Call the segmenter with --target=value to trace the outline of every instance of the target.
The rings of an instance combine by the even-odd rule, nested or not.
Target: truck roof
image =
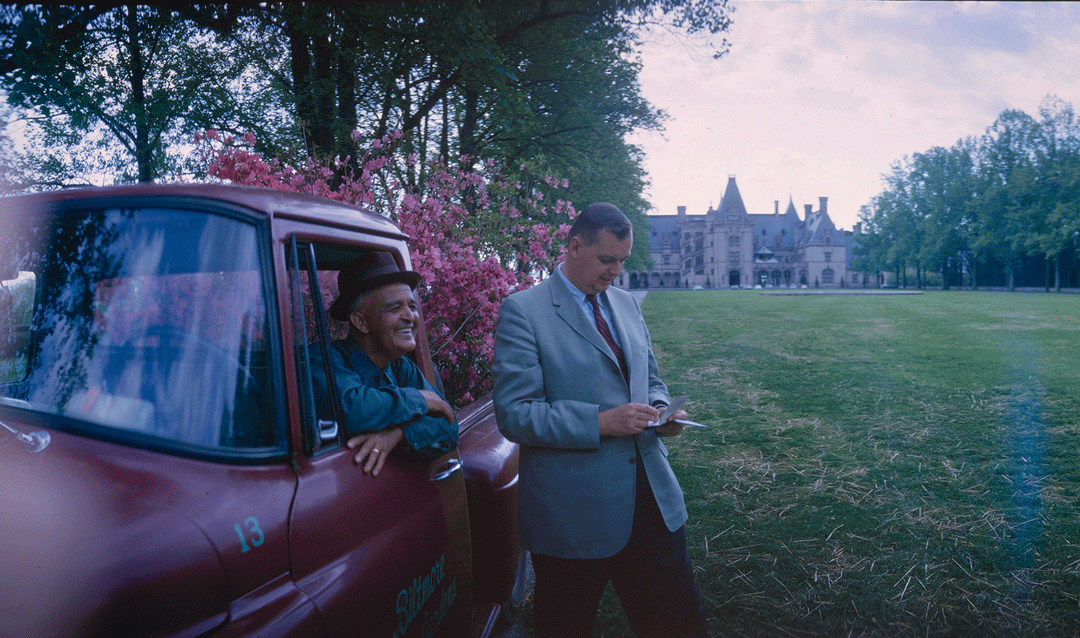
[[[19,201],[39,205],[50,201],[59,202],[77,200],[82,201],[122,197],[130,201],[130,197],[187,197],[205,200],[215,200],[243,207],[270,218],[282,217],[294,220],[382,234],[403,239],[407,238],[389,219],[370,211],[317,196],[258,187],[231,185],[177,183],[173,184],[139,184],[98,187],[91,186],[50,191],[25,195],[19,195],[8,198],[8,206],[18,206]]]

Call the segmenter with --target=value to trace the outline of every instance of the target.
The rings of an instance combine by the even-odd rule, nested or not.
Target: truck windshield
[[[213,449],[215,454],[281,447],[283,438],[273,419],[268,384],[267,301],[255,226],[237,219],[198,212],[157,208],[0,212],[0,403],[60,416],[57,427],[81,428],[161,445]]]

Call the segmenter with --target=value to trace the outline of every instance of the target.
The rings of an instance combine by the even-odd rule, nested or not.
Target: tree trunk
[[[298,3],[285,3],[283,10],[285,18],[285,31],[289,44],[292,81],[292,90],[297,122],[303,132],[305,149],[308,155],[313,156],[314,144],[311,134],[310,128],[315,119],[314,104],[311,88],[311,58],[309,48],[309,38],[299,27],[303,20],[302,12],[303,6]]]
[[[459,134],[459,156],[466,156],[475,157],[476,153],[476,149],[475,132],[478,109],[478,94],[474,91],[466,87],[465,92],[465,107]]]
[[[340,130],[336,131],[338,137],[337,152],[343,157],[348,156],[353,167],[358,165],[356,146],[351,134],[358,129],[357,104],[356,96],[357,76],[355,59],[357,54],[357,38],[347,35],[338,52],[337,89],[338,120],[340,124]]]
[[[450,107],[448,98],[444,96],[442,107],[442,130],[440,138],[440,145],[439,147],[440,159],[447,162],[449,161],[449,126],[450,128],[449,111]]]
[[[127,12],[128,45],[131,58],[131,87],[135,118],[135,137],[133,144],[139,182],[152,182],[155,177],[153,167],[153,153],[149,143],[149,135],[145,99],[145,71],[139,34],[137,5],[128,5]]]
[[[317,33],[311,40],[314,66],[314,76],[311,83],[314,107],[314,120],[311,124],[312,136],[316,152],[320,152],[325,155],[332,155],[336,151],[335,138],[332,128],[334,119],[335,103],[333,72],[334,51],[325,34]]]

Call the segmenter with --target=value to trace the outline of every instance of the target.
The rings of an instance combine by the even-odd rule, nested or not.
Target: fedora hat
[[[339,295],[330,306],[329,311],[331,318],[340,321],[348,321],[349,309],[354,300],[362,294],[380,286],[392,283],[404,283],[415,289],[423,279],[417,272],[400,270],[394,257],[390,252],[372,251],[350,261],[343,266],[338,275],[338,287]]]

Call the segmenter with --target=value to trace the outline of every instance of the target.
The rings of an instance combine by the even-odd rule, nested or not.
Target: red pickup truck
[[[406,236],[386,218],[323,199],[269,190],[207,185],[143,185],[69,190],[0,199],[0,601],[0,636],[439,636],[490,635],[502,610],[521,596],[526,556],[518,548],[516,517],[517,447],[499,434],[487,399],[459,410],[460,447],[435,460],[392,456],[377,478],[366,475],[354,464],[338,423],[317,419],[313,398],[311,345],[341,331],[325,313],[339,267],[365,251],[388,251],[404,269],[411,267]],[[422,329],[414,359],[430,380],[438,380]]]

